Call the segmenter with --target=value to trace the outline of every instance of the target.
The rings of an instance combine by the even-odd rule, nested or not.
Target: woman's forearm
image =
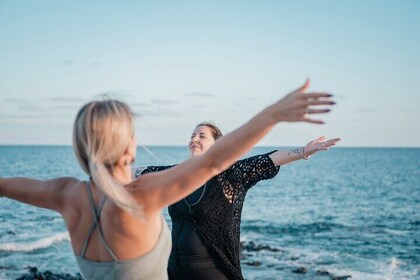
[[[302,154],[302,148],[293,148],[295,149],[287,150],[277,151],[269,155],[275,166],[277,166],[286,165],[295,161],[303,159]]]
[[[298,148],[294,148],[288,151],[278,151],[270,154],[270,158],[271,158],[275,166],[285,165],[298,160],[303,159],[310,159],[308,158],[319,151],[327,150],[341,140],[340,138],[335,138],[327,140],[322,136],[310,142],[305,146]]]

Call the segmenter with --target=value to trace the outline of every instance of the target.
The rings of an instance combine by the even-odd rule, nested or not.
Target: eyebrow
[[[204,132],[200,132],[199,135],[202,136],[200,135],[208,136],[208,134]],[[197,135],[194,131],[192,134],[192,136]]]

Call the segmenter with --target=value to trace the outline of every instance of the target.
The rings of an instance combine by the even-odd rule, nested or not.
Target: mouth
[[[191,150],[196,149],[200,149],[201,147],[197,145],[193,144],[195,145],[191,145],[190,148]]]

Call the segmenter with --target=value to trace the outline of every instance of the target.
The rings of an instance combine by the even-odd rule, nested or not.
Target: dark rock
[[[247,262],[244,264],[251,266],[259,266],[263,263],[259,261],[249,261],[251,262]]]
[[[304,274],[307,273],[308,269],[305,267],[300,267],[292,271],[294,273]]]
[[[316,275],[323,276],[328,276],[331,274],[327,271],[316,271]]]
[[[335,280],[347,280],[348,278],[352,278],[351,277],[350,275],[346,275],[344,276],[335,276],[330,279]]]
[[[23,275],[16,279],[17,280],[83,280],[83,278],[80,273],[76,273],[76,275],[74,276],[67,273],[61,274],[57,274],[50,271],[41,272],[35,267],[30,267],[30,266],[26,268],[29,272],[28,273]]]
[[[250,251],[257,251],[266,250],[272,252],[280,252],[282,251],[278,248],[274,248],[268,245],[262,244],[256,244],[252,241],[251,241],[247,243],[243,242],[241,242],[241,250]]]

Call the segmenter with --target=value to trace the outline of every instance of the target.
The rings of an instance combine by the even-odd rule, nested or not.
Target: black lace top
[[[270,179],[277,175],[279,168],[275,166],[269,156],[273,151],[266,154],[254,156],[249,158],[238,161],[225,171],[209,180],[199,203],[191,207],[190,213],[186,215],[184,211],[179,211],[186,208],[178,204],[186,204],[184,199],[177,202],[169,207],[169,213],[173,222],[172,235],[173,240],[176,240],[179,233],[179,225],[183,222],[188,222],[196,231],[203,243],[213,251],[220,259],[227,271],[231,274],[229,279],[243,279],[240,264],[240,227],[241,217],[245,196],[248,190],[258,182],[262,180]],[[136,177],[148,173],[160,171],[173,166],[150,166],[145,169],[141,168],[136,171]],[[175,258],[173,249],[169,263]]]

